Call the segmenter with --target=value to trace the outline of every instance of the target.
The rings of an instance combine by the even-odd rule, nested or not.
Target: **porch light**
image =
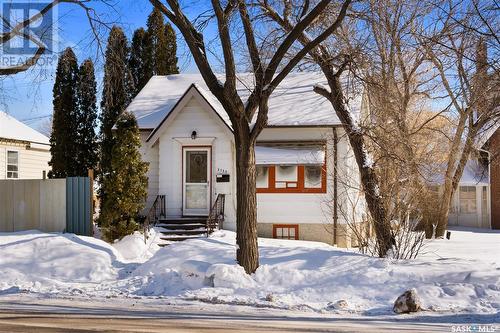
[[[196,139],[197,135],[197,132],[196,131],[192,131],[191,135],[191,139],[194,139],[192,140]]]

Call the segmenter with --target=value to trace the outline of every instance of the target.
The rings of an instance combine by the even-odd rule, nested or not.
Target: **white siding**
[[[50,169],[48,163],[51,157],[47,146],[47,150],[36,149],[32,149],[26,146],[26,144],[22,144],[10,142],[0,142],[0,179],[6,179],[6,162],[7,151],[11,150],[19,152],[19,179],[41,179],[45,170],[47,174]]]
[[[194,97],[183,108],[171,115],[164,126],[156,135],[158,139],[156,143],[146,142],[141,150],[144,160],[150,162],[149,175],[150,179],[148,208],[156,194],[166,194],[167,216],[182,216],[182,171],[182,146],[203,146],[210,145],[212,149],[212,203],[218,193],[226,193],[226,204],[225,209],[226,217],[224,228],[234,230],[236,217],[235,152],[233,137],[225,125],[212,110],[207,108]],[[258,223],[332,223],[333,187],[333,128],[302,128],[266,128],[261,134],[258,141],[327,141],[327,193],[323,194],[288,193],[276,194],[261,193],[257,194],[258,214]],[[353,177],[357,175],[357,169],[349,150],[347,139],[341,129],[337,129],[339,138],[338,149],[338,161],[339,173],[348,174]],[[345,185],[345,190],[339,180],[339,205],[348,205],[353,199],[342,197],[347,195],[358,198],[360,192]],[[230,183],[216,183],[216,174],[218,169],[228,170],[230,177]],[[190,139],[192,131],[197,131],[197,140]],[[344,223],[343,215],[339,213],[339,223]],[[142,137],[143,143],[149,134],[143,133]]]
[[[141,131],[141,146],[140,151],[143,161],[148,162],[149,164],[147,175],[148,179],[148,193],[146,205],[143,211],[143,214],[147,213],[152,206],[156,197],[160,193],[158,192],[159,184],[159,169],[158,144],[151,147],[147,144],[146,145],[146,140],[150,133],[150,131]]]
[[[327,193],[323,194],[281,193],[261,193],[257,194],[257,214],[258,222],[263,223],[286,223],[290,224],[301,223],[320,223],[331,221],[331,216],[329,212],[329,206],[327,202],[334,197],[331,193],[332,173],[329,167],[333,166],[332,143],[331,137],[333,133],[331,128],[265,128],[259,137],[257,141],[327,141]]]
[[[327,192],[323,194],[311,193],[307,194],[299,193],[261,193],[257,194],[258,216],[258,222],[267,223],[299,224],[306,223],[333,223],[333,173],[334,160],[333,149],[333,128],[298,128],[265,128],[259,137],[257,141],[326,141],[327,145]],[[359,222],[361,218],[362,200],[358,199],[359,193],[356,188],[352,186],[351,178],[356,179],[358,172],[347,139],[342,129],[337,128],[338,140],[338,204],[345,208],[339,209],[338,216],[339,223],[346,223],[346,214],[341,214],[341,210],[355,212],[353,219]],[[352,202],[359,201],[359,206],[353,207]]]
[[[212,110],[206,109],[193,97],[187,104],[175,117],[159,138],[159,194],[166,194],[167,214],[173,216],[182,216],[182,142],[189,142],[189,145],[206,145],[205,141],[214,138],[211,142],[212,150],[212,203],[218,193],[226,193],[226,216],[225,227],[234,229],[235,215],[235,204],[233,198],[235,177],[234,168],[234,150],[231,136],[224,124]],[[215,176],[218,168],[227,170],[230,175],[230,183],[215,183]],[[198,139],[194,140],[190,139],[192,131],[196,131]]]

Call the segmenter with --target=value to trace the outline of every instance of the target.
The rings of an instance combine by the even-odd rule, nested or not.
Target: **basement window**
[[[10,179],[15,179],[19,178],[19,173],[18,175],[19,169],[19,152],[15,151],[7,151],[7,178]]]
[[[280,225],[273,225],[273,238],[278,239],[292,239],[297,240],[299,239],[298,234],[298,225],[284,225],[278,224]]]

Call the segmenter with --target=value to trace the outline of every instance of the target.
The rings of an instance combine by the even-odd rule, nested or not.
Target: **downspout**
[[[332,127],[333,133],[334,158],[333,179],[333,194],[334,198],[333,217],[333,242],[335,246],[337,244],[338,224],[338,183],[337,175],[338,173],[337,169],[338,161],[338,137],[336,127]]]

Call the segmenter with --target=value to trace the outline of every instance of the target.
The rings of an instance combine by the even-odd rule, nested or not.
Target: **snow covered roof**
[[[488,168],[484,166],[475,160],[469,160],[466,164],[464,168],[462,176],[459,183],[460,186],[464,186],[489,185],[489,181]],[[431,175],[430,170],[426,170],[429,175],[428,180],[435,185],[439,185],[444,183],[444,173],[440,172],[436,173],[435,170]]]
[[[0,112],[0,138],[15,140],[24,141],[43,144],[50,144],[48,137],[19,121],[13,117],[1,111]]]
[[[323,164],[325,160],[325,151],[323,147],[302,147],[298,148],[286,147],[274,147],[256,146],[255,151],[257,165],[285,165],[308,164]]]
[[[326,126],[339,125],[340,123],[329,101],[312,90],[315,85],[324,85],[328,84],[321,73],[306,73],[290,73],[285,80],[275,89],[269,100],[268,126]],[[230,121],[222,106],[209,90],[200,74],[177,74],[165,76],[153,76],[147,84],[129,105],[127,111],[134,113],[137,119],[139,127],[145,129],[153,129],[157,127],[167,114],[171,112],[178,101],[193,83],[225,122],[230,126]],[[248,73],[238,74],[238,92],[244,102],[247,100],[253,86],[253,75]],[[361,93],[351,95],[349,106],[354,114],[358,114],[361,108]],[[221,81],[225,80],[223,75],[218,75]]]
[[[488,141],[495,132],[500,129],[500,119],[493,122],[491,123],[486,125],[482,132],[478,135],[478,139],[476,141],[474,145],[477,149],[481,149]]]

